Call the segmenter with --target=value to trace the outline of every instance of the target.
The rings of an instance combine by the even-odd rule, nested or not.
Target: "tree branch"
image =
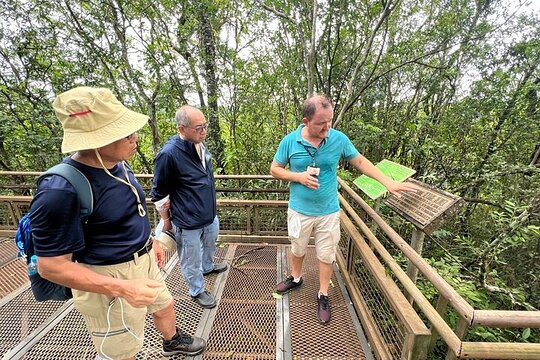
[[[509,296],[513,304],[517,304],[517,303],[513,295],[509,290],[500,288],[500,287],[488,284],[488,276],[491,271],[490,265],[493,259],[500,252],[496,250],[504,240],[514,235],[528,223],[531,216],[536,216],[537,218],[540,210],[540,190],[534,196],[527,208],[505,227],[485,248],[480,258],[479,275],[479,279],[482,285],[488,290],[492,292],[498,292],[503,293]]]
[[[296,21],[296,20],[282,12],[272,7],[265,5],[262,1],[258,0],[254,1],[257,3],[266,10],[281,18],[286,20],[292,23],[298,27],[300,27],[300,26]]]
[[[468,183],[460,186],[451,190],[451,192],[456,193],[460,193],[466,190],[471,186],[475,186],[485,181],[495,178],[497,178],[509,175],[520,174],[528,174],[526,175],[540,174],[540,167],[537,165],[533,166],[515,167],[508,167],[502,170],[491,173],[484,174],[480,177],[476,178]]]
[[[388,0],[383,11],[368,40],[365,47],[363,57],[356,65],[351,76],[347,85],[347,91],[346,98],[340,111],[334,123],[333,127],[337,127],[341,121],[345,113],[355,101],[353,98],[353,86],[357,79],[360,68],[364,65],[368,58],[372,48],[375,37],[383,23],[386,21],[395,7],[400,2],[397,0],[394,5],[393,0]]]
[[[484,204],[499,208],[500,209],[504,209],[504,206],[501,205],[495,202],[489,200],[477,198],[474,198],[464,197],[463,200],[470,203],[477,203]]]

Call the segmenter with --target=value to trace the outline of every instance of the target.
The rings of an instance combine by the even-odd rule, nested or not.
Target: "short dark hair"
[[[324,94],[317,94],[309,97],[304,101],[302,115],[303,118],[307,118],[309,121],[313,117],[317,109],[318,104],[325,109],[329,107],[333,107],[332,102],[328,96]]]

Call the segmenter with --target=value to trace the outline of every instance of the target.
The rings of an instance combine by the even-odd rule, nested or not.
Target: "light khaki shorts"
[[[334,263],[336,256],[336,251],[340,238],[340,211],[334,213],[322,216],[309,216],[301,214],[289,208],[288,209],[288,234],[291,245],[291,251],[294,256],[299,257],[304,257],[310,238],[313,235],[316,249],[317,258],[324,263]]]
[[[173,299],[163,280],[156,262],[154,250],[132,261],[114,265],[99,266],[84,264],[82,265],[100,274],[116,278],[131,279],[141,279],[145,278],[157,280],[162,282],[162,286],[159,290],[158,298],[152,305],[141,308],[134,308],[124,299],[110,297],[100,294],[77,290],[73,290],[74,304],[76,309],[82,314],[98,354],[103,357],[109,357],[113,359],[125,359],[135,356],[143,347],[145,320],[147,313],[153,313],[166,307]],[[110,322],[110,329],[108,323],[108,318]]]

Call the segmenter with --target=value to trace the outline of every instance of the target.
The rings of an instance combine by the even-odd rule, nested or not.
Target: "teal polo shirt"
[[[318,148],[313,147],[309,142],[302,138],[301,131],[304,126],[302,123],[295,131],[285,136],[280,143],[274,158],[275,163],[285,166],[289,165],[289,170],[293,172],[303,172],[314,162],[320,169],[318,189],[311,189],[297,182],[291,182],[290,189],[289,208],[307,216],[321,216],[337,212],[340,208],[338,198],[337,168],[340,159],[351,160],[360,154],[347,136],[341,132],[331,128],[327,136],[321,143]]]

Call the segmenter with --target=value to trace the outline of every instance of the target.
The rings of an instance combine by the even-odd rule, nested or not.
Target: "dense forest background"
[[[173,118],[176,107],[188,103],[203,108],[210,124],[208,144],[214,156],[219,174],[266,174],[280,139],[299,125],[301,103],[312,92],[327,93],[335,102],[335,127],[346,133],[362,153],[375,162],[386,158],[416,169],[416,178],[463,197],[467,203],[461,212],[428,240],[427,260],[477,308],[540,309],[540,14],[521,1],[475,0],[355,1],[227,0],[95,1],[1,0],[0,7],[0,170],[43,170],[60,160],[61,127],[50,106],[55,95],[78,85],[109,87],[127,106],[150,115],[150,123],[141,133],[139,155],[131,163],[137,172],[151,173],[153,156],[169,135],[175,134]],[[508,333],[503,329],[495,333],[478,331],[477,336],[487,339],[528,338],[530,333]],[[359,175],[343,170],[346,180]],[[396,221],[396,225],[408,231],[406,225]]]

